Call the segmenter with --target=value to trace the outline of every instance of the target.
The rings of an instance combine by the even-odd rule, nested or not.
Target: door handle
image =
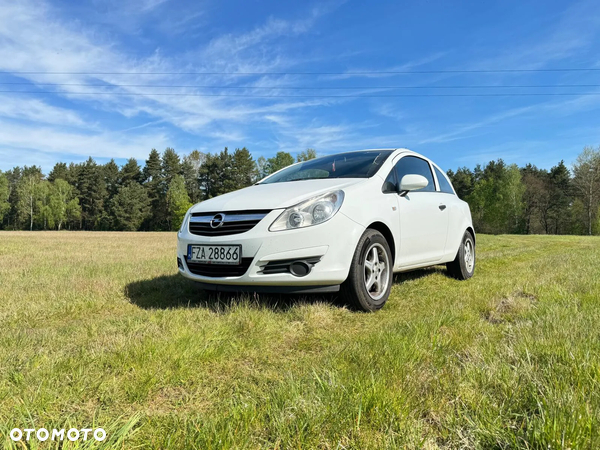
[[[442,211],[446,209],[446,205],[442,204],[440,204],[439,207],[440,210]]]

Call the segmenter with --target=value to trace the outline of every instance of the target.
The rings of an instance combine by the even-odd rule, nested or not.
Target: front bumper
[[[335,286],[344,282],[348,275],[351,262],[358,241],[365,229],[340,212],[327,222],[315,226],[292,230],[270,232],[268,228],[283,210],[273,210],[252,229],[243,233],[228,236],[210,237],[191,234],[186,224],[185,229],[178,234],[178,242],[177,255],[180,261],[179,272],[186,277],[204,284],[237,287],[247,290],[262,286],[273,286],[283,288],[274,290],[286,291],[285,287],[316,287]],[[238,244],[242,246],[242,259],[252,260],[242,276],[203,276],[192,273],[186,262],[188,244]],[[274,261],[313,258],[321,257],[306,276],[296,276],[289,273],[280,273],[266,274],[262,272],[267,263]],[[257,291],[266,290],[259,287]]]

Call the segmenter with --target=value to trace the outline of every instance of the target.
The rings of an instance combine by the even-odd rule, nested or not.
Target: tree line
[[[192,204],[248,186],[268,175],[295,162],[316,158],[316,150],[308,149],[294,157],[288,152],[279,152],[272,158],[259,157],[256,161],[246,148],[210,153],[195,151],[181,157],[170,147],[162,153],[152,149],[142,168],[133,157],[120,167],[112,160],[105,164],[99,164],[91,158],[81,164],[58,162],[46,177],[38,166],[16,167],[0,174],[0,228],[18,230],[133,230],[153,231],[178,229],[187,210]],[[522,167],[499,160],[471,169],[465,167],[447,171],[458,196],[469,203],[477,231],[482,233],[555,234],[600,234],[600,148],[585,147],[570,170],[562,160],[548,171],[529,164]]]
[[[508,165],[501,159],[489,162],[485,167],[478,165],[472,170],[465,167],[460,168],[455,172],[449,169],[448,174],[459,197],[469,203],[475,228],[478,232],[496,234],[505,233],[528,234],[600,234],[600,148],[585,147],[574,163],[571,171],[562,160],[549,170],[538,168],[530,163],[520,168],[514,164]]]
[[[247,149],[243,148],[230,152],[227,148],[216,154],[194,151],[182,158],[171,148],[167,148],[162,154],[152,149],[142,168],[133,157],[120,167],[112,160],[105,164],[99,164],[91,157],[81,164],[58,162],[46,177],[39,166],[16,167],[6,172],[0,172],[0,229],[17,230],[90,230],[157,231],[178,229],[188,208],[197,202],[248,186],[268,175],[295,162],[315,158],[317,153],[311,148],[298,154],[296,158],[286,152],[280,152],[271,158],[260,157],[255,161]]]

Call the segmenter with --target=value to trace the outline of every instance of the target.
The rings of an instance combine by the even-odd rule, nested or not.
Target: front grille
[[[264,218],[271,210],[247,210],[245,211],[208,212],[192,213],[189,223],[189,231],[193,234],[203,236],[225,236],[243,233],[250,230]],[[214,216],[220,216],[222,219],[222,224],[215,228]]]
[[[188,261],[187,255],[185,257],[186,265],[191,273],[197,275],[209,277],[238,277],[244,275],[248,270],[252,262],[253,258],[242,258],[241,265],[225,265],[209,264],[193,262]]]

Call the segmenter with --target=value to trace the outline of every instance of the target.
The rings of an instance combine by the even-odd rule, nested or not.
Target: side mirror
[[[402,177],[400,184],[400,191],[401,195],[403,195],[410,191],[414,191],[419,190],[425,188],[428,184],[428,180],[424,176],[415,174],[407,174]]]

